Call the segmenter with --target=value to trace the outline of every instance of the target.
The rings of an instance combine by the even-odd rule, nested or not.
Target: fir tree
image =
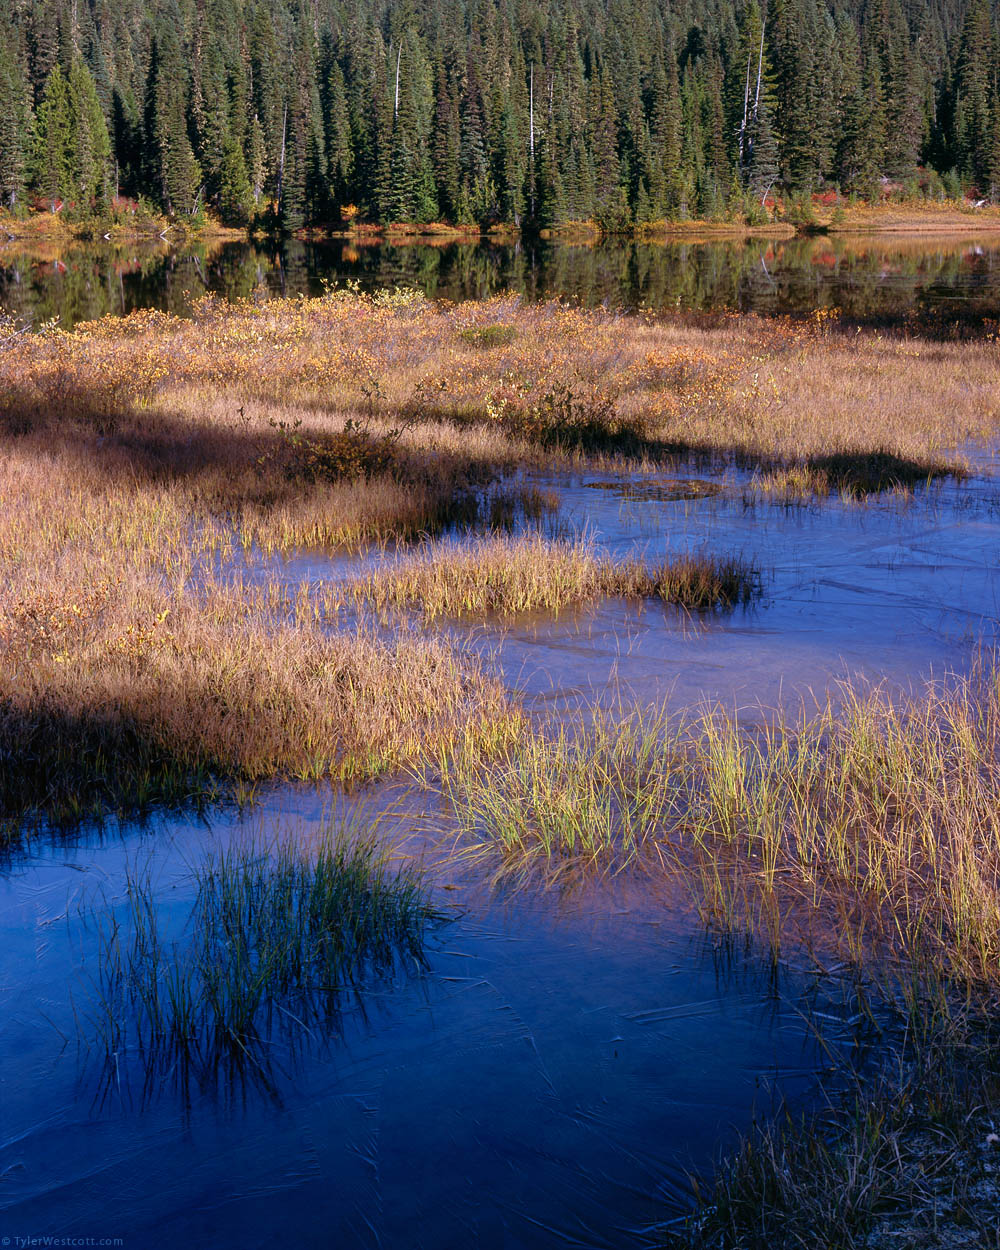
[[[0,203],[9,208],[16,208],[23,195],[28,173],[28,157],[33,141],[33,125],[28,86],[17,64],[4,47],[0,45]]]
[[[953,168],[983,195],[996,195],[1000,38],[996,0],[768,0],[766,19],[758,0],[605,0],[597,7],[570,0],[546,7],[463,0],[388,0],[374,9],[341,0],[12,0],[0,8],[0,198],[15,203],[27,193],[89,206],[116,188],[156,200],[169,212],[190,213],[204,200],[232,217],[247,212],[236,142],[254,204],[275,197],[286,228],[326,221],[333,207],[350,203],[371,220],[396,216],[556,224],[570,216],[597,217],[606,224],[739,209],[744,189],[809,190],[834,181],[846,191],[876,194],[880,175],[908,179],[922,162],[944,173]]]
[[[229,134],[224,141],[219,173],[219,185],[218,200],[220,217],[224,223],[236,226],[245,225],[250,219],[255,203],[242,147],[234,135]]]
[[[81,59],[76,59],[70,69],[68,88],[69,120],[70,124],[69,137],[68,165],[72,192],[86,207],[107,204],[110,192],[111,142],[93,78]]]
[[[60,67],[56,65],[50,75],[37,110],[35,141],[32,162],[32,182],[39,194],[47,200],[51,210],[55,211],[68,194],[71,186],[71,126],[69,96],[66,80]]]

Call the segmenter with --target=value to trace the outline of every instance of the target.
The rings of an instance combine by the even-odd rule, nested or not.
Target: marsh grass
[[[315,300],[198,300],[188,321],[151,311],[81,325],[71,334],[0,326],[0,424],[16,440],[39,438],[45,448],[174,484],[216,515],[247,508],[265,529],[271,508],[308,502],[355,481],[378,483],[380,525],[387,522],[386,495],[394,491],[412,533],[413,495],[432,494],[431,518],[446,507],[448,497],[519,463],[549,466],[619,460],[619,469],[686,458],[732,462],[768,475],[791,469],[822,495],[832,489],[862,496],[962,468],[946,449],[990,436],[996,427],[1000,350],[994,342],[944,344],[750,317],[630,317],[551,304],[528,306],[509,296],[453,308],[417,299],[341,292]]]
[[[553,614],[603,598],[657,599],[665,603],[701,612],[747,604],[761,592],[761,576],[756,566],[739,557],[718,558],[706,555],[683,555],[654,562],[634,558],[618,561],[597,554],[589,540],[555,541],[536,535],[479,539],[461,544],[429,544],[414,554],[408,554],[345,586],[344,599],[370,605],[383,614],[389,608],[418,610],[425,618],[500,615],[545,611]]]
[[[815,1245],[831,1250],[885,1250],[898,1246],[995,1247],[998,1242],[997,1150],[988,1139],[998,1126],[994,1108],[1000,1088],[996,1032],[978,1030],[975,1049],[940,1038],[906,1060],[899,1054],[842,1096],[832,1096],[819,1114],[783,1113],[745,1138],[736,1152],[721,1163],[714,1180],[703,1186],[694,1180],[697,1214],[662,1230],[655,1243],[676,1250],[782,1250]]]
[[[476,855],[488,861],[495,850],[502,856],[498,876],[521,873],[539,864],[550,878],[579,861],[613,871],[636,859],[646,841],[664,824],[675,801],[682,774],[672,770],[663,734],[666,722],[659,716],[646,720],[639,712],[623,722],[599,711],[583,733],[559,723],[539,733],[515,737],[485,761],[470,738],[425,763],[424,782],[436,787]]]
[[[363,630],[331,635],[314,621],[298,617],[282,589],[241,581],[183,580],[171,592],[146,578],[88,586],[64,582],[8,603],[0,613],[0,629],[9,642],[0,652],[0,748],[4,756],[0,811],[8,837],[33,826],[66,824],[114,813],[127,815],[158,802],[208,801],[273,777],[352,784],[400,767],[429,746],[480,725],[486,735],[519,725],[519,715],[499,685],[476,660],[440,642],[403,631],[389,642]]]
[[[931,966],[957,983],[979,984],[992,978],[1000,955],[1000,678],[992,669],[906,696],[845,688],[814,712],[766,717],[759,725],[744,726],[720,710],[681,718],[662,712],[597,713],[575,728],[553,722],[532,737],[517,735],[490,761],[480,760],[472,738],[432,760],[426,771],[476,847],[498,857],[500,873],[553,868],[579,857],[610,865],[642,855],[686,876],[708,922],[724,930],[757,929],[777,947],[792,936],[857,964],[872,959]]]
[[[665,712],[599,713],[572,728],[554,722],[533,737],[515,739],[488,765],[472,745],[428,763],[423,780],[436,788],[463,833],[470,854],[505,881],[565,881],[580,867],[600,873],[635,865],[676,875],[686,882],[708,928],[726,941],[741,938],[769,953],[769,958],[809,956],[816,971],[856,986],[881,1051],[881,1064],[825,1075],[826,1104],[818,1114],[786,1113],[749,1134],[707,1184],[695,1181],[696,1214],[648,1232],[651,1243],[696,1250],[787,1250],[820,1244],[835,1250],[882,1250],[895,1245],[992,1246],[996,1242],[1000,1168],[1000,1111],[1000,1038],[997,1034],[1000,940],[1000,675],[985,666],[968,678],[937,682],[909,695],[846,687],[821,707],[744,726],[719,709],[694,717],[671,717]]]
[[[919,486],[926,486],[947,476],[963,482],[970,474],[964,462],[954,458],[924,457],[917,459],[904,458],[883,450],[875,450],[869,453],[839,453],[811,458],[756,474],[744,496],[747,501],[761,499],[783,503],[805,502],[835,494],[847,500],[857,502],[888,493],[910,494]]]
[[[423,967],[426,925],[435,917],[420,879],[408,868],[392,866],[371,822],[358,811],[340,823],[326,825],[317,842],[302,845],[288,837],[269,844],[250,841],[207,856],[192,869],[195,898],[188,918],[179,930],[161,915],[165,903],[149,870],[132,867],[126,873],[126,907],[91,908],[85,920],[96,932],[92,1000],[76,1012],[85,1029],[82,1040],[118,1077],[137,1063],[145,1085],[166,1074],[207,1087],[239,1075],[268,1083],[268,1046],[291,1034],[318,1030],[326,1036],[338,1030],[344,1009],[368,986],[401,970]]]

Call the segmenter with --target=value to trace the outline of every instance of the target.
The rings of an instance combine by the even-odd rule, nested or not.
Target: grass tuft
[[[84,588],[64,584],[7,605],[0,618],[11,644],[0,650],[0,750],[4,783],[0,791],[0,819],[9,835],[30,825],[70,824],[110,813],[127,814],[160,802],[209,801],[237,787],[278,777],[309,781],[357,782],[400,767],[438,740],[442,743],[475,723],[489,736],[498,725],[517,726],[520,718],[498,683],[471,657],[462,656],[443,642],[403,633],[388,643],[365,631],[330,635],[279,587],[203,580],[197,591],[185,580],[171,593],[151,580]]]
[[[344,587],[344,598],[385,612],[389,608],[419,610],[425,618],[500,615],[540,611],[555,613],[605,597],[657,600],[701,612],[747,604],[762,590],[757,567],[738,557],[721,558],[687,555],[652,563],[634,559],[617,562],[598,555],[587,541],[554,541],[535,535],[513,538],[493,537],[460,544],[428,544],[415,555],[409,554]]]
[[[265,1049],[277,1032],[337,1027],[346,996],[402,967],[424,964],[424,928],[433,915],[420,880],[409,869],[392,869],[370,823],[358,814],[337,826],[326,826],[315,848],[284,840],[274,845],[241,844],[208,857],[193,870],[197,894],[183,931],[169,936],[149,872],[131,870],[127,877],[127,914],[100,912],[93,917],[99,931],[94,1001],[85,1013],[94,1034],[89,1040],[112,1067],[138,1060],[146,1079],[175,1069],[204,1083],[252,1067],[260,1075],[266,1071]]]

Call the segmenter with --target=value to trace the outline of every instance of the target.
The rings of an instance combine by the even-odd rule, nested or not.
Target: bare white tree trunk
[[[282,135],[279,166],[277,196],[278,207],[280,212],[283,205],[283,181],[285,165],[286,136],[287,116],[287,102],[283,111]]]

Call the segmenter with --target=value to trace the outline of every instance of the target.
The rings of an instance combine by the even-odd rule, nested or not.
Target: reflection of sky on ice
[[[641,606],[613,600],[559,617],[455,624],[443,628],[493,659],[509,683],[539,707],[583,698],[667,703],[677,709],[708,703],[747,709],[793,704],[844,678],[859,676],[908,686],[926,675],[966,669],[977,649],[995,644],[1000,624],[1000,493],[986,463],[962,485],[947,481],[919,491],[909,502],[880,498],[861,505],[832,499],[806,507],[744,506],[745,479],[729,474],[722,494],[694,500],[623,499],[610,489],[594,489],[589,482],[609,482],[607,475],[560,487],[559,531],[587,533],[598,549],[620,558],[641,553],[652,561],[674,551],[743,556],[761,569],[764,595],[756,605],[733,612],[693,615],[651,603]],[[301,557],[266,569],[291,583],[347,578],[364,563]]]
[[[763,573],[765,594],[758,606],[696,619],[649,604],[641,613],[610,602],[571,619],[514,627],[506,634],[500,654],[504,672],[539,697],[625,695],[643,700],[667,697],[673,708],[719,702],[730,708],[794,702],[811,690],[820,694],[830,681],[857,675],[907,684],[928,673],[966,667],[975,646],[995,641],[1000,617],[1000,513],[992,503],[993,487],[982,481],[960,487],[944,484],[902,510],[895,503],[842,504],[838,501],[811,508],[744,507],[738,500],[667,504],[622,502],[595,490],[567,492],[566,511],[586,514],[596,539],[619,556],[637,545],[651,557],[680,549],[740,554],[755,561]]]
[[[433,932],[428,971],[375,986],[345,1018],[342,1038],[303,1040],[301,1054],[275,1043],[276,1096],[193,1093],[187,1105],[168,1079],[144,1102],[127,1063],[99,1098],[93,1060],[77,1055],[74,1010],[85,1013],[95,938],[79,909],[103,895],[122,908],[125,860],[153,865],[169,924],[180,925],[191,902],[190,863],[241,833],[240,820],[221,814],[207,823],[188,816],[52,844],[43,839],[12,855],[0,885],[0,1217],[4,1231],[125,1237],[127,1245],[297,1246],[620,1246],[640,1227],[677,1212],[686,1191],[685,1168],[706,1168],[733,1132],[770,1105],[773,1080],[790,1096],[806,1095],[823,1061],[799,1012],[804,978],[787,970],[774,983],[757,961],[724,958],[701,937],[697,920],[668,884],[619,879],[572,894],[491,898],[466,869],[433,867],[436,900],[456,917]],[[561,521],[616,554],[687,549],[744,554],[762,567],[766,596],[753,609],[695,619],[652,605],[605,604],[559,620],[443,626],[493,657],[507,679],[540,711],[596,699],[667,700],[676,709],[705,701],[750,708],[791,701],[855,672],[903,684],[970,663],[978,641],[996,639],[1000,514],[988,476],[919,493],[912,503],[743,508],[740,482],[730,474],[724,495],[699,501],[627,501],[580,483],[565,488]],[[249,823],[266,831],[289,821],[304,839],[316,828],[322,801],[309,791],[276,788]],[[267,567],[290,581],[345,576],[359,562],[305,557]],[[414,836],[423,800],[408,796],[408,815],[394,818],[410,852],[434,849],[429,834]]]
[[[489,899],[450,873],[437,899],[458,917],[433,933],[428,972],[376,986],[346,1018],[343,1038],[274,1055],[278,1097],[193,1095],[188,1106],[167,1081],[142,1106],[141,1069],[95,1098],[101,1068],[78,1060],[74,1041],[64,1047],[58,1031],[76,1038],[68,989],[85,1012],[87,935],[78,918],[80,902],[103,894],[123,909],[122,862],[155,858],[162,896],[178,924],[192,896],[185,863],[232,838],[239,822],[220,819],[209,828],[181,819],[21,857],[0,888],[0,1047],[3,1055],[2,1224],[68,1235],[120,1235],[147,1248],[178,1244],[249,1247],[286,1243],[298,1246],[482,1246],[620,1245],[623,1230],[660,1220],[684,1200],[686,1168],[705,1166],[734,1128],[772,1105],[767,1083],[777,1075],[789,1096],[804,1092],[822,1060],[792,1002],[801,979],[785,973],[777,987],[756,964],[713,955],[681,902],[621,880],[569,897]],[[317,799],[278,791],[254,820],[266,826],[291,817],[304,838],[318,815]]]

